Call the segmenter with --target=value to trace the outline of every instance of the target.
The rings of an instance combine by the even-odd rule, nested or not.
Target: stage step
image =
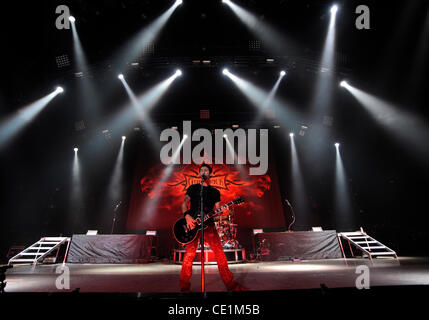
[[[356,241],[357,244],[361,244],[374,243],[378,243],[378,241]]]
[[[394,252],[374,252],[376,253],[372,253],[372,255],[395,255],[396,257],[396,253]]]
[[[33,259],[15,259],[14,262],[33,262]]]
[[[39,241],[35,244],[57,244],[61,242],[59,241],[54,241],[56,242],[49,241],[41,242],[43,241]]]
[[[373,257],[382,256],[382,255],[386,256],[389,255],[394,256],[397,260],[397,255],[395,251],[389,248],[370,236],[365,233],[361,227],[361,230],[356,232],[350,232],[338,233],[339,241],[344,258],[346,258],[342,244],[340,239],[343,239],[347,241],[350,247],[350,250],[353,256],[353,252],[351,248],[351,245],[363,252],[368,257],[372,260]],[[365,241],[359,240],[361,239],[366,239]],[[355,240],[360,239],[357,241]]]
[[[70,244],[70,238],[66,237],[44,237],[32,245],[16,255],[9,260],[8,264],[29,263],[37,264],[37,263],[42,261],[55,250],[57,250],[57,256],[61,245],[67,242],[67,246]],[[25,258],[30,257],[32,258]],[[68,246],[67,250],[68,252]]]

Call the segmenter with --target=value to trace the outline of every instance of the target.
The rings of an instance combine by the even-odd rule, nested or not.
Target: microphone
[[[117,210],[120,205],[121,205],[122,201],[120,200],[116,206],[114,210],[115,212]]]
[[[290,206],[291,206],[291,205],[288,200],[289,199],[285,198],[286,203]]]
[[[202,174],[201,176],[203,180],[206,180],[207,178],[205,174]]]

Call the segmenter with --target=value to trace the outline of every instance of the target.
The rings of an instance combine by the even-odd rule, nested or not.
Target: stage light
[[[69,21],[73,23],[75,22],[75,18],[73,16],[69,16]]]
[[[187,139],[188,137],[189,136],[185,134],[184,137],[184,139]]]
[[[126,136],[122,136],[122,140],[125,140],[126,138]]]
[[[184,2],[181,0],[177,0],[175,4],[177,5],[177,6],[182,4]]]
[[[179,69],[177,69],[175,74],[178,76],[181,76],[182,75],[182,71]]]
[[[228,75],[229,71],[227,68],[224,68],[222,72],[222,73],[226,75],[227,73]]]
[[[285,76],[286,74],[286,72],[282,70],[280,73],[281,76]]]
[[[335,5],[333,6],[332,6],[330,11],[332,14],[336,14],[337,10],[338,12],[338,7],[339,6]]]
[[[118,77],[120,80],[123,80],[124,78],[123,74],[119,74]]]
[[[227,135],[225,134],[222,136],[225,138],[227,138]]]
[[[78,150],[78,148],[76,146],[74,149],[74,152],[77,152]]]
[[[344,80],[340,82],[340,86],[342,87],[346,87],[348,85],[347,81],[344,81]]]
[[[294,133],[290,133],[289,136],[292,137],[294,136]]]
[[[64,89],[61,87],[59,85],[56,89],[56,92],[60,93],[64,92]]]
[[[339,143],[335,143],[335,147],[338,148],[340,144]]]

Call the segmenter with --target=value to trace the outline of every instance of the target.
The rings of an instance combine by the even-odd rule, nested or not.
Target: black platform
[[[276,261],[298,259],[304,260],[331,259],[341,258],[342,256],[336,231],[334,230],[327,231],[291,232],[270,232],[260,233],[255,236],[256,247],[261,249],[261,259],[264,261]]]
[[[139,263],[151,260],[151,251],[153,239],[153,236],[141,235],[81,235],[77,234],[72,236],[69,252],[67,258],[67,263]]]

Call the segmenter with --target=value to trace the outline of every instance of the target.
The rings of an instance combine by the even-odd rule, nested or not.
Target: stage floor
[[[230,265],[230,269],[234,274],[236,279],[250,291],[281,290],[307,289],[320,288],[322,283],[329,288],[355,288],[356,280],[361,274],[356,273],[357,267],[363,265],[368,266],[369,273],[370,287],[385,286],[396,286],[429,285],[429,258],[417,257],[399,257],[399,259],[375,259],[373,265],[369,259],[347,259],[348,266],[343,259],[317,260],[309,260],[297,262],[287,261],[265,262],[256,262]],[[59,269],[62,264],[40,265],[34,267],[30,265],[20,265],[8,270],[6,274],[7,285],[4,292],[65,292],[79,289],[80,292],[121,292],[172,293],[179,292],[178,286],[180,275],[181,265],[177,265],[172,262],[154,262],[146,264],[66,264],[70,272],[70,289],[57,289],[56,284],[57,278],[63,273]],[[223,292],[225,289],[218,273],[217,265],[208,265],[206,269],[206,292]],[[200,281],[201,277],[200,266],[194,266],[191,291],[196,292],[201,291]]]

